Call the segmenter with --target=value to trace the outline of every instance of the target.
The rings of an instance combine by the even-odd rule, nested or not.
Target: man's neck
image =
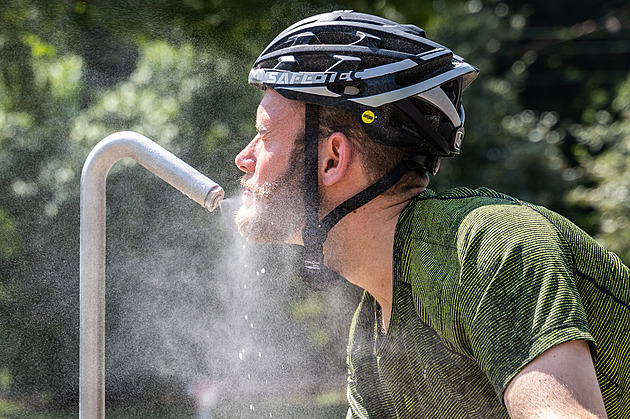
[[[404,196],[379,196],[362,207],[344,217],[330,232],[325,245],[326,264],[346,278],[350,282],[366,290],[374,297],[381,307],[383,323],[383,330],[387,330],[391,313],[392,304],[393,262],[393,249],[395,230],[400,214],[412,198],[422,191],[421,190],[411,191]]]

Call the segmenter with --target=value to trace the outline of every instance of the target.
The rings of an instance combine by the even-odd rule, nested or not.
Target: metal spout
[[[112,166],[122,158],[130,157],[199,204],[211,211],[217,207],[224,196],[224,191],[220,186],[171,153],[147,138],[135,132],[119,132],[106,137],[97,144],[87,158],[82,171],[81,183],[80,226],[80,375],[79,390],[80,396],[79,417],[83,419],[100,419],[105,417],[105,306],[106,178]]]

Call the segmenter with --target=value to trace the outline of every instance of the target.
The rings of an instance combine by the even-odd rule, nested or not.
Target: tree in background
[[[613,249],[627,261],[630,254],[630,90],[630,77],[618,85],[609,108],[596,111],[593,123],[586,125],[574,125],[573,132],[578,141],[575,146],[574,155],[580,164],[580,168],[592,179],[592,183],[577,186],[570,191],[567,201],[579,206],[592,209],[593,224],[597,225],[596,238],[608,248]]]

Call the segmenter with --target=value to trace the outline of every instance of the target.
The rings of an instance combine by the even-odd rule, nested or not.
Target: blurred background
[[[439,191],[453,186],[488,187],[550,208],[568,217],[630,264],[630,5],[626,0],[576,3],[568,0],[374,0],[283,0],[91,0],[85,1],[5,0],[0,3],[0,418],[69,418],[78,416],[79,268],[79,188],[81,168],[90,150],[104,137],[116,131],[133,130],[151,138],[223,186],[230,198],[237,194],[239,175],[232,159],[254,134],[255,109],[262,93],[247,85],[247,74],[255,58],[281,29],[308,15],[335,9],[353,9],[424,27],[429,37],[452,48],[482,72],[464,96],[467,132],[462,155],[445,162],[430,187]],[[322,293],[311,292],[295,277],[295,248],[251,245],[242,241],[232,228],[230,203],[211,214],[127,158],[113,167],[108,179],[106,389],[108,418],[194,418],[198,410],[211,409],[216,417],[343,417],[345,413],[345,351],[348,325],[361,292],[346,283]]]

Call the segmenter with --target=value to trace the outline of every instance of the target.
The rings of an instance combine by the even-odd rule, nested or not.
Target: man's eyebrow
[[[263,134],[269,132],[269,129],[265,126],[262,124],[257,124],[256,127],[257,132]]]

